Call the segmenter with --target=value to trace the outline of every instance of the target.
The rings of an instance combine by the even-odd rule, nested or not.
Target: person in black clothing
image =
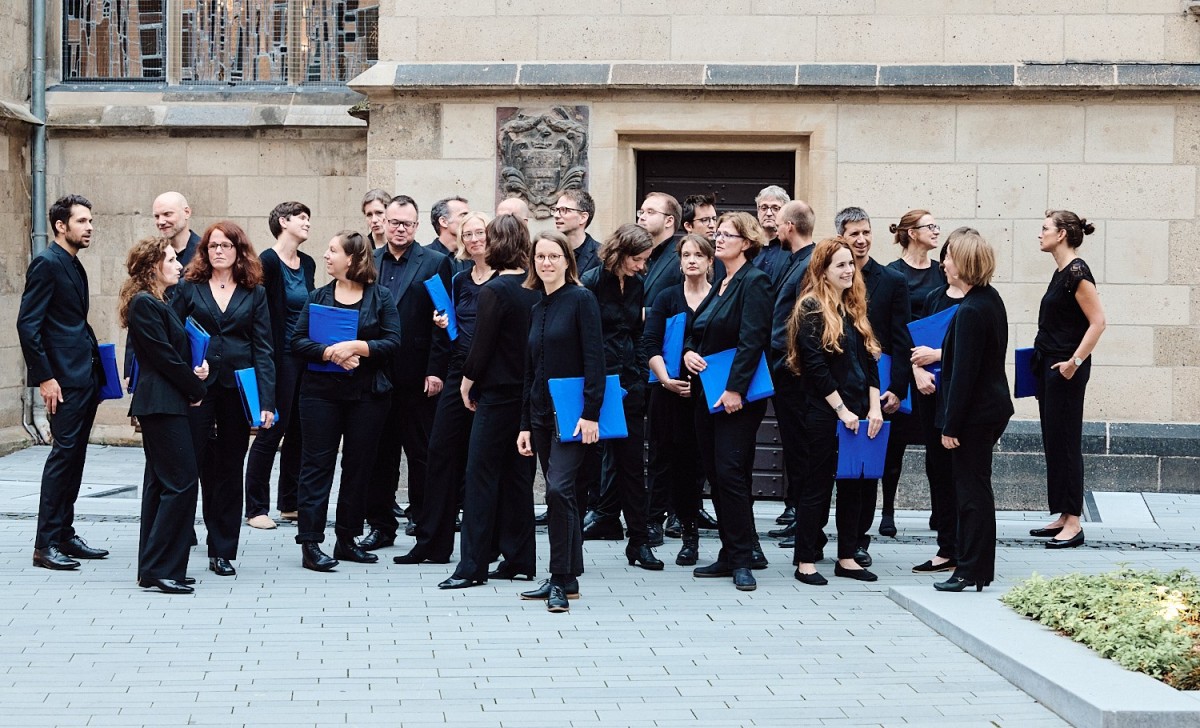
[[[563,192],[552,211],[556,230],[566,237],[571,248],[579,275],[600,265],[600,260],[598,256],[599,244],[586,230],[595,217],[595,204],[591,196],[586,190],[574,188]]]
[[[839,420],[849,432],[858,433],[860,413],[866,413],[868,438],[875,438],[883,425],[876,360],[880,347],[870,325],[862,276],[854,262],[851,243],[840,236],[818,242],[811,256],[803,293],[790,320],[787,364],[800,378],[806,394],[805,432],[807,437],[808,469],[798,501],[794,578],[808,585],[827,585],[827,579],[815,569],[827,542],[824,532],[836,480],[837,557],[834,575],[864,581],[876,581],[878,577],[855,561],[860,501],[874,491],[874,482],[863,479],[836,479],[839,447],[836,428]]]
[[[427,247],[432,250],[447,256],[451,262],[453,275],[471,266],[472,256],[464,252],[460,236],[460,226],[471,210],[468,201],[459,195],[438,200],[431,208],[430,218],[436,237]]]
[[[933,585],[940,591],[960,591],[971,585],[979,591],[994,579],[996,532],[994,496],[991,482],[993,449],[1014,411],[1005,370],[1008,335],[1008,323],[1004,302],[990,283],[996,266],[993,249],[975,229],[958,228],[949,235],[944,263],[947,281],[965,293],[942,347],[943,368],[938,402],[943,446],[950,450],[958,511],[957,565],[950,579]]]
[[[872,330],[884,354],[891,356],[890,383],[886,390],[881,392],[883,413],[888,420],[898,411],[901,403],[908,396],[912,375],[909,359],[912,344],[907,325],[911,319],[908,294],[904,276],[892,269],[881,265],[869,255],[872,243],[871,222],[865,211],[856,207],[848,207],[839,212],[835,218],[835,228],[839,235],[850,241],[855,260],[865,285],[869,319]],[[868,550],[871,539],[868,533],[874,520],[876,497],[861,498],[860,529],[855,558],[862,567],[869,567],[873,562]]]
[[[751,215],[741,212],[723,214],[718,223],[715,254],[724,264],[726,275],[715,284],[706,299],[700,304],[685,344],[684,364],[690,372],[697,375],[709,366],[703,357],[731,349],[737,349],[723,391],[716,397],[717,413],[709,413],[709,394],[700,382],[696,383],[694,420],[706,474],[712,489],[722,547],[716,562],[693,570],[696,577],[732,577],[737,590],[753,591],[757,584],[751,573],[758,545],[750,496],[757,430],[766,412],[767,400],[745,402],[749,384],[769,344],[772,301],[769,276],[749,263],[766,242],[765,233]]]
[[[1084,492],[1082,450],[1082,428],[1084,397],[1091,370],[1091,356],[1106,326],[1105,315],[1090,268],[1076,253],[1085,236],[1094,233],[1095,227],[1069,210],[1048,210],[1041,230],[1040,248],[1054,257],[1056,270],[1040,305],[1033,357],[1042,435],[1047,467],[1047,486],[1050,512],[1060,514],[1052,523],[1030,532],[1033,536],[1053,538],[1046,542],[1046,548],[1067,548],[1082,545],[1085,536],[1080,522]]]
[[[542,295],[523,286],[530,249],[529,232],[524,222],[512,215],[500,215],[488,226],[485,259],[481,264],[495,272],[479,290],[475,330],[470,348],[462,365],[462,377],[452,393],[462,407],[475,414],[469,426],[469,445],[465,447],[467,480],[464,491],[461,559],[452,577],[472,584],[492,578],[533,578],[536,568],[536,551],[532,510],[534,462],[519,453],[514,445],[520,429],[524,367],[531,311]],[[503,560],[494,571],[487,570],[497,551]],[[470,217],[463,227],[469,231]]]
[[[245,457],[249,444],[250,426],[234,371],[254,368],[261,410],[253,414],[266,430],[273,426],[275,405],[275,364],[266,291],[261,285],[263,269],[245,232],[232,221],[220,221],[210,226],[203,235],[201,246],[171,298],[171,306],[182,321],[191,318],[210,335],[207,356],[213,375],[207,380],[207,392],[201,404],[188,412],[200,475],[203,516],[207,531],[209,569],[221,577],[237,573],[229,561],[236,560],[243,498],[242,477]]]
[[[305,434],[299,485],[299,511],[297,543],[302,545],[302,566],[317,571],[330,571],[343,559],[361,563],[375,563],[377,556],[361,548],[354,539],[362,534],[366,495],[393,384],[389,378],[391,360],[400,353],[400,319],[386,286],[378,284],[368,241],[359,233],[347,230],[332,237],[324,255],[326,269],[334,281],[312,292],[296,323],[291,343],[294,354],[310,364],[301,383],[300,415]],[[314,305],[357,312],[357,339],[325,345],[310,338],[310,319]],[[334,559],[321,550],[339,443],[343,450],[342,470],[336,515]],[[313,364],[330,363],[341,371],[315,371]]]
[[[650,389],[648,422],[649,432],[648,469],[656,488],[669,492],[675,513],[680,522],[682,545],[675,562],[682,566],[694,566],[698,559],[699,538],[698,523],[703,479],[700,452],[693,423],[692,376],[682,366],[681,358],[670,363],[679,373],[678,378],[669,375],[663,348],[667,320],[684,313],[689,327],[694,318],[696,310],[708,295],[712,287],[710,279],[715,252],[712,244],[704,235],[688,234],[679,242],[678,251],[685,283],[665,289],[655,299],[645,324],[644,344],[649,366],[657,378],[658,386]]]
[[[93,230],[90,201],[78,195],[69,195],[56,201],[49,210],[49,221],[54,230],[54,240],[29,263],[17,319],[17,332],[27,369],[27,385],[37,386],[49,418],[52,440],[41,481],[33,565],[54,570],[71,570],[81,565],[73,558],[98,559],[106,557],[109,551],[88,546],[73,529],[74,507],[80,489],[88,440],[97,409],[103,373],[96,337],[87,319],[90,303],[87,274],[77,257],[80,250],[89,247]]]
[[[758,222],[763,228],[768,240],[760,254],[754,259],[754,265],[768,274],[773,291],[777,288],[789,261],[790,253],[781,239],[779,216],[784,206],[791,201],[789,194],[783,188],[776,185],[771,185],[761,189],[755,199]]]
[[[387,242],[387,235],[385,223],[386,213],[386,208],[393,196],[383,189],[375,188],[368,191],[362,199],[361,210],[366,220],[368,227],[368,237],[373,249],[377,249],[385,246]]]
[[[551,577],[541,588],[522,594],[522,598],[546,598],[548,612],[568,612],[568,599],[579,596],[578,576],[583,573],[582,534],[576,480],[588,447],[599,441],[599,412],[605,391],[605,370],[603,350],[595,344],[602,339],[599,305],[591,292],[579,285],[573,256],[567,239],[558,232],[543,232],[535,239],[525,287],[545,293],[545,297],[532,308],[523,385],[523,402],[517,446],[521,455],[538,455],[546,480]],[[580,442],[561,441],[548,388],[548,379],[583,377],[583,411],[571,434],[581,437]]]
[[[902,275],[906,283],[911,318],[916,319],[925,317],[924,302],[929,293],[946,285],[940,265],[930,260],[929,253],[937,247],[940,234],[940,227],[931,213],[921,208],[905,213],[898,223],[890,226],[895,242],[902,250],[901,256],[886,267]],[[878,532],[881,536],[896,537],[897,531],[894,520],[895,500],[898,483],[902,473],[904,456],[907,445],[924,442],[920,424],[922,398],[910,389],[912,412],[907,414],[898,410],[890,415],[891,425],[882,481],[882,510]],[[911,367],[914,384],[918,378],[926,385],[932,384],[933,374],[918,367]],[[902,359],[905,351],[898,349],[893,354]]]
[[[186,572],[193,531],[198,485],[198,466],[188,421],[189,405],[196,405],[205,395],[204,381],[209,374],[207,360],[197,368],[190,367],[191,351],[182,320],[163,299],[163,290],[178,283],[181,267],[167,238],[146,238],[136,243],[127,256],[126,266],[129,277],[120,290],[118,312],[121,324],[129,329],[129,341],[139,361],[139,379],[129,411],[143,423],[143,447],[146,459],[138,557],[138,586],[173,594],[193,593]]]
[[[914,377],[914,410],[919,416],[925,448],[925,469],[930,488],[931,515],[930,526],[937,534],[938,549],[935,557],[911,568],[914,573],[932,573],[952,570],[956,567],[957,511],[951,452],[942,445],[941,432],[937,425],[937,390],[939,385],[934,376],[926,367],[941,366],[942,348],[915,346],[911,355]],[[919,309],[923,316],[931,316],[961,303],[964,291],[948,283],[940,288],[931,290]],[[947,246],[942,246],[941,255],[943,262]]]
[[[245,478],[247,523],[254,528],[274,528],[277,524],[267,515],[270,501],[270,477],[275,457],[279,452],[280,464],[277,491],[277,504],[281,518],[293,521],[297,518],[297,489],[302,439],[298,406],[301,374],[305,365],[291,352],[291,337],[300,313],[314,287],[315,261],[297,248],[310,236],[310,210],[303,202],[282,202],[272,210],[268,220],[269,228],[276,239],[275,245],[260,255],[263,281],[271,323],[272,347],[276,374],[275,401],[278,417],[272,428],[258,430],[247,457]]]
[[[457,224],[458,256],[474,261],[472,266],[454,275],[449,292],[457,321],[455,341],[444,340],[451,348],[446,382],[439,397],[430,438],[424,506],[416,530],[416,542],[409,553],[392,558],[395,564],[448,563],[454,548],[455,523],[463,484],[465,462],[473,414],[471,410],[464,408],[459,393],[462,365],[470,348],[475,330],[477,298],[483,285],[495,276],[495,271],[486,264],[486,251],[489,245],[487,215],[469,211]],[[434,323],[445,330],[450,320],[446,311],[434,313]]]
[[[629,539],[625,551],[629,563],[650,570],[662,570],[663,562],[656,557],[647,542],[646,521],[647,497],[644,474],[645,439],[644,426],[646,397],[647,359],[643,345],[643,319],[644,291],[640,277],[652,250],[652,238],[645,229],[632,223],[621,226],[606,239],[600,250],[601,266],[583,274],[580,283],[594,294],[600,307],[606,373],[619,375],[621,386],[627,393],[622,401],[629,437],[605,441],[601,444],[604,491],[612,493],[624,514]]]
[[[452,266],[447,256],[415,243],[415,234],[419,224],[416,202],[406,195],[398,195],[388,204],[385,225],[389,236],[387,245],[374,251],[374,261],[379,285],[387,289],[400,317],[400,326],[403,333],[400,352],[390,361],[388,375],[393,386],[388,396],[390,406],[381,430],[379,450],[367,497],[367,520],[371,529],[359,544],[367,551],[394,545],[399,524],[396,498],[402,452],[407,459],[409,505],[407,515],[413,535],[421,512],[427,471],[428,447],[438,400],[445,379],[450,349],[446,331],[434,325],[434,305],[423,282],[437,275],[446,289],[450,291]]]

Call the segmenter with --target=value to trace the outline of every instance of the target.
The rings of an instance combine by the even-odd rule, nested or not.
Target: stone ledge
[[[145,104],[96,105],[86,104],[75,105],[61,100],[48,105],[48,126],[57,129],[154,127],[191,129],[242,129],[292,127],[365,127],[367,123],[349,115],[350,104],[331,106],[317,105],[149,103]]]
[[[930,588],[894,587],[889,590],[889,597],[917,618],[1075,726],[1083,728],[1189,728],[1200,724],[1200,698],[1193,693],[1178,691],[1146,675],[1124,669],[1117,664],[1031,620],[1017,614],[998,601],[999,592],[941,594]]]

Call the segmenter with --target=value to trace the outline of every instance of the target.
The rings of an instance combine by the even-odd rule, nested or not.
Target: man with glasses
[[[673,239],[682,217],[682,208],[674,196],[660,192],[648,193],[636,214],[636,223],[651,235],[654,242],[654,248],[647,262],[644,283],[644,307],[647,313],[655,297],[663,290],[683,282],[678,253]]]
[[[430,219],[437,237],[426,247],[450,258],[453,273],[472,267],[473,261],[458,261],[455,256],[458,249],[458,235],[460,222],[470,213],[469,201],[460,196],[455,196],[438,200],[431,209]]]
[[[716,232],[718,215],[715,206],[716,199],[713,193],[687,196],[683,202],[681,212],[681,220],[684,230],[689,234],[698,234],[712,240]]]
[[[758,220],[770,239],[768,245],[761,250],[751,263],[770,276],[773,289],[777,287],[784,270],[787,266],[790,251],[784,249],[779,236],[778,216],[782,209],[791,199],[787,192],[777,185],[764,187],[755,198]]]
[[[568,189],[561,195],[552,211],[556,230],[566,236],[575,257],[577,270],[580,277],[585,272],[600,265],[600,260],[598,256],[599,243],[587,233],[586,229],[592,221],[595,213],[595,205],[590,193],[581,189]]]
[[[394,545],[398,526],[395,497],[398,484],[401,453],[407,458],[408,475],[409,522],[419,519],[423,499],[429,441],[437,397],[441,391],[448,363],[449,345],[436,339],[447,337],[446,331],[433,324],[434,305],[423,282],[436,275],[440,277],[446,289],[450,290],[451,264],[448,256],[414,243],[419,221],[417,203],[408,195],[398,195],[387,205],[385,221],[387,245],[373,252],[379,283],[389,291],[401,318],[402,345],[389,367],[392,386],[391,405],[383,427],[372,481],[367,494],[367,520],[372,530],[358,543],[366,551]]]

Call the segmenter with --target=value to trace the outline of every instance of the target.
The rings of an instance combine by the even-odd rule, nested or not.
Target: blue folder
[[[234,373],[240,396],[248,422],[253,427],[261,427],[263,423],[261,417],[262,409],[257,380],[256,370],[252,368],[238,369]],[[276,411],[275,415],[277,420],[278,416]]]
[[[100,400],[117,399],[123,398],[122,382],[117,368],[115,344],[109,343],[99,344],[99,353],[104,375],[104,381],[101,387],[100,394]]]
[[[185,322],[185,329],[190,343],[191,353],[191,364],[193,368],[201,366],[205,359],[211,337],[190,315]]]
[[[327,346],[356,339],[359,316],[359,312],[353,309],[345,309],[315,304],[309,304],[309,338],[318,343]],[[309,371],[344,373],[345,369],[330,361],[309,362],[308,367]]]
[[[881,396],[889,388],[891,381],[891,368],[892,360],[890,355],[885,354],[881,354],[877,365],[880,383],[879,389]],[[901,401],[900,406],[898,411],[905,414],[912,414],[912,387],[911,382],[904,398]]]
[[[860,420],[857,433],[851,433],[841,421],[837,422],[838,454],[836,479],[877,479],[882,477],[891,423],[884,422],[881,429],[873,440],[867,436],[868,420]]]
[[[723,412],[723,407],[716,404],[727,387],[729,377],[736,350],[731,348],[720,352],[704,356],[707,367],[698,375],[703,385],[707,404],[710,413]],[[770,397],[775,393],[765,354],[763,354],[749,384],[748,390],[744,398],[747,403]]]
[[[1023,398],[1037,395],[1036,374],[1033,368],[1033,361],[1034,347],[1024,347],[1015,349],[1015,368],[1014,397]]]
[[[584,403],[583,397],[584,377],[548,379],[548,386],[553,405],[559,442],[580,442],[583,436],[573,434],[577,424],[582,415]],[[628,431],[622,402],[627,392],[621,388],[618,375],[608,375],[605,379],[605,390],[599,415],[599,439],[618,439],[628,437]]]
[[[458,339],[458,331],[457,320],[453,302],[442,280],[438,275],[434,276],[424,281],[424,285],[428,292],[436,311],[446,315],[448,319],[447,331],[450,341]]]
[[[919,346],[926,346],[932,349],[940,349],[959,305],[956,304],[938,313],[910,322],[908,326],[914,347]]]
[[[669,378],[680,379],[686,324],[686,312],[674,315],[666,320],[662,354]],[[655,373],[651,371],[649,377],[649,383],[655,383],[659,381]]]
[[[136,355],[130,355],[131,362],[128,392],[129,394],[133,394],[136,389],[140,376],[140,367]]]

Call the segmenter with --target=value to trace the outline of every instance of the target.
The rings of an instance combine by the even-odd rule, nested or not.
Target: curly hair
[[[850,242],[841,236],[822,240],[814,249],[804,278],[802,293],[798,298],[788,321],[788,347],[787,364],[794,373],[801,374],[801,357],[797,343],[802,319],[806,315],[820,316],[823,320],[821,347],[827,352],[842,353],[843,313],[849,313],[855,328],[862,337],[867,351],[873,355],[879,355],[881,348],[868,321],[865,285],[860,271],[855,268],[853,285],[845,291],[836,291],[826,275],[836,252],[843,249],[850,253],[853,261],[853,252]],[[805,303],[810,301],[815,305],[815,310],[808,314],[804,311]]]
[[[158,270],[165,257],[167,248],[170,244],[170,239],[161,237],[146,237],[135,243],[128,252],[125,264],[129,277],[122,285],[118,297],[118,315],[121,328],[127,328],[130,302],[137,293],[146,292],[161,300],[164,296]]]
[[[645,229],[635,224],[628,223],[621,226],[610,235],[599,248],[598,256],[604,269],[613,274],[621,275],[621,268],[628,258],[635,257],[654,247],[654,240]]]
[[[241,227],[232,221],[225,220],[214,223],[205,230],[195,255],[189,263],[184,274],[185,279],[192,282],[206,282],[211,279],[213,271],[209,255],[209,245],[213,232],[220,231],[234,246],[235,257],[232,273],[236,285],[250,289],[262,284],[263,276],[261,263],[247,235]]]

